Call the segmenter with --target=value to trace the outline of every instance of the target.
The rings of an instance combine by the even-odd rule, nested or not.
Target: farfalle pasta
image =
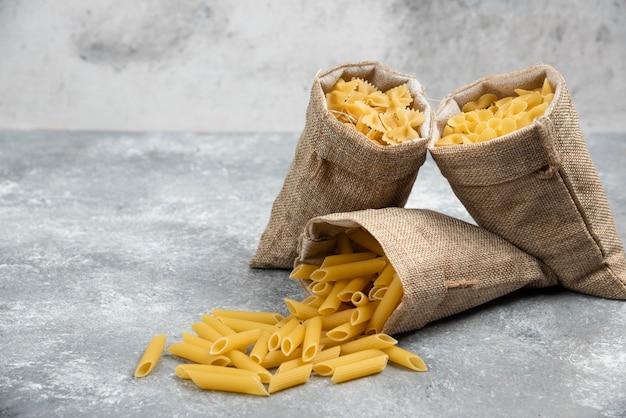
[[[273,204],[268,224],[261,236],[256,252],[248,265],[254,268],[291,268],[297,253],[297,241],[306,222],[313,217],[336,212],[405,205],[419,170],[426,158],[426,148],[432,132],[432,114],[421,85],[416,78],[395,71],[378,62],[361,62],[344,64],[316,76],[313,83],[304,129],[298,141],[293,160],[280,191]]]
[[[440,170],[477,224],[503,238],[545,263],[553,272],[562,286],[577,292],[613,299],[626,299],[626,263],[623,244],[616,230],[614,221],[602,183],[589,153],[565,80],[551,65],[537,64],[521,71],[485,77],[455,91],[443,99],[436,112],[436,132],[429,146],[429,150]],[[503,135],[483,142],[470,141],[461,145],[440,146],[442,141],[452,142],[446,132],[464,128],[465,112],[475,114],[488,125],[492,119],[486,118],[496,109],[505,108],[508,116],[503,121]],[[525,100],[499,99],[517,96]]]
[[[426,120],[426,115],[418,110],[408,107],[414,101],[405,83],[395,87],[383,93],[370,83],[355,76],[350,82],[340,78],[326,95],[326,101],[328,109],[338,120],[362,133],[370,139],[381,145],[396,145],[419,137],[418,127]]]

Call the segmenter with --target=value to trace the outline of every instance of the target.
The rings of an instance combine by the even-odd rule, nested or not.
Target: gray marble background
[[[174,130],[220,132],[298,132],[302,129],[310,85],[316,72],[349,61],[378,60],[395,69],[415,75],[425,86],[434,104],[448,92],[485,75],[521,69],[539,61],[551,63],[565,75],[585,130],[616,131],[625,129],[626,56],[626,0],[592,0],[519,1],[507,0],[376,1],[299,1],[155,0],[149,1],[103,0],[90,1],[72,0],[0,0],[0,129]]]

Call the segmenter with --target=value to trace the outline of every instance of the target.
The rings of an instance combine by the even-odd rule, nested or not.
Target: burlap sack
[[[591,159],[564,78],[552,66],[538,64],[521,71],[486,77],[459,89],[444,98],[436,112],[436,128],[429,149],[436,163],[456,194],[479,225],[507,240],[548,265],[558,277],[560,284],[569,289],[583,293],[607,298],[626,299],[626,268],[623,245],[617,233],[605,193],[597,172]],[[435,143],[449,118],[458,113],[463,105],[486,93],[492,93],[500,97],[511,96],[515,88],[529,89],[541,86],[546,76],[555,91],[554,98],[543,116],[539,117],[529,126],[502,137],[482,143],[436,147]]]
[[[309,221],[299,241],[299,252],[294,266],[304,263],[320,265],[325,256],[333,254],[336,249],[336,236],[341,232],[349,229],[362,227],[376,238],[402,281],[404,294],[403,299],[383,328],[383,333],[394,334],[421,328],[429,322],[458,313],[519,289],[530,284],[534,286],[550,286],[556,284],[556,279],[542,263],[494,234],[469,223],[429,210],[397,208],[384,208],[332,214],[315,218]]]
[[[261,237],[256,253],[248,265],[254,268],[291,268],[296,255],[297,240],[308,220],[315,216],[336,212],[404,205],[426,155],[426,146],[431,135],[432,113],[423,93],[422,85],[414,78],[395,71],[377,62],[362,62],[342,65],[315,76],[306,115],[306,122],[295,151],[295,156],[287,174],[282,189],[273,204],[268,225]],[[325,95],[342,76],[346,81],[358,76],[366,80],[383,92],[406,82],[413,99],[412,108],[422,111],[426,116],[426,120],[419,129],[420,138],[399,145],[389,146],[378,145],[364,135],[338,121],[334,115],[327,109]]]

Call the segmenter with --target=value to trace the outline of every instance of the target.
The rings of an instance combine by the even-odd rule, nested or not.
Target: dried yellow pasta
[[[269,332],[274,332],[278,329],[275,325],[232,317],[215,317],[220,321],[231,329],[236,333],[250,330],[259,329]]]
[[[242,349],[256,342],[260,336],[261,330],[257,328],[244,331],[234,334],[222,337],[214,342],[211,347],[210,352],[211,355],[219,355],[229,351]]]
[[[332,375],[336,367],[361,361],[382,355],[386,355],[383,351],[375,349],[370,349],[366,350],[360,351],[345,355],[341,355],[338,357],[317,363],[313,366],[313,370],[318,374],[322,376],[328,376]]]
[[[216,365],[194,364],[181,364],[175,368],[175,373],[179,378],[188,380],[192,378],[189,375],[189,371],[193,371],[213,373],[229,374],[233,375],[246,376],[252,376],[260,380],[256,374],[252,372],[247,370],[239,369],[232,367],[225,367]]]
[[[210,350],[213,344],[213,342],[196,335],[183,331],[182,336],[183,341],[200,347],[206,350]]]
[[[388,347],[381,348],[389,357],[389,361],[415,371],[426,371],[427,367],[423,360],[420,357],[409,351],[396,346],[390,346]]]
[[[340,345],[341,353],[343,355],[349,354],[370,349],[384,349],[395,345],[399,342],[390,336],[383,334],[375,334],[367,336]]]
[[[311,364],[307,364],[282,372],[274,374],[271,379],[268,390],[270,394],[295,386],[306,383],[310,377],[313,365]]]
[[[368,376],[382,372],[386,365],[389,357],[384,353],[377,356],[352,363],[337,366],[333,372],[331,380],[335,383],[340,383]]]
[[[302,346],[303,353],[302,354],[302,359],[305,361],[312,361],[318,353],[319,348],[320,344],[320,338],[322,330],[322,322],[321,317],[317,316],[309,319],[306,323],[305,329],[305,333]]]
[[[301,345],[303,341],[305,336],[306,329],[303,324],[298,324],[295,328],[282,339],[281,344],[281,350],[286,356],[290,355]]]
[[[196,363],[205,364],[211,364],[216,360],[216,356],[210,354],[209,350],[203,348],[186,342],[178,342],[170,345],[167,349],[168,352],[176,356],[192,361]]]
[[[240,369],[247,370],[253,372],[259,376],[260,380],[264,383],[268,383],[271,379],[271,374],[268,370],[251,359],[244,353],[240,351],[234,350],[226,354],[231,360],[232,365]]]
[[[325,267],[317,270],[310,275],[312,280],[321,282],[326,281],[337,281],[359,277],[372,274],[377,274],[385,267],[387,263],[379,258],[376,258],[367,260]]]
[[[402,299],[403,291],[401,282],[398,276],[394,274],[394,278],[386,291],[367,326],[367,334],[373,334],[380,333],[387,319],[396,308]]]
[[[223,374],[197,371],[193,370],[188,370],[187,372],[191,380],[199,387],[203,389],[224,391],[248,394],[264,396],[270,396],[262,382],[254,374],[246,376]]]
[[[302,264],[293,269],[288,277],[295,279],[301,279],[306,280],[310,278],[310,274],[318,268],[319,266],[307,264]]]
[[[212,309],[211,314],[216,317],[225,317],[236,318],[249,321],[260,323],[264,323],[274,325],[283,319],[283,315],[275,312],[265,312],[243,311],[220,309]]]
[[[506,135],[514,131],[530,125],[536,117],[544,113],[553,99],[554,93],[550,84],[546,78],[541,87],[529,90],[523,89],[514,89],[515,96],[506,97],[499,99],[493,94],[484,94],[477,99],[462,105],[462,113],[449,118],[440,139],[434,145],[441,146],[463,144],[469,144],[487,141]]]
[[[257,363],[260,364],[262,363],[269,350],[268,346],[268,342],[271,334],[265,331],[261,331],[261,333],[255,344],[249,353],[249,357]]]
[[[367,260],[375,258],[377,254],[373,252],[361,252],[357,253],[352,253],[344,254],[330,255],[324,258],[324,260],[320,266],[316,266],[316,270],[320,268],[349,263],[354,262]]]
[[[160,334],[153,337],[146,348],[135,370],[134,375],[135,377],[139,378],[147,376],[153,369],[158,361],[166,344],[166,337],[164,334]]]
[[[327,108],[338,120],[362,133],[368,138],[380,145],[396,145],[419,137],[418,127],[426,120],[426,116],[420,111],[409,107],[414,100],[405,84],[394,87],[383,93],[364,79],[354,78],[350,81],[346,81],[340,78],[326,95]]]
[[[206,340],[212,343],[214,341],[224,336],[224,335],[219,332],[213,327],[207,323],[203,321],[204,322],[198,322],[194,323],[191,327],[196,334],[198,334],[201,338]]]

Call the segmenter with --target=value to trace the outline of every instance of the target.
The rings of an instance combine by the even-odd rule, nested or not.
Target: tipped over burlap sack
[[[553,270],[562,286],[575,291],[605,298],[626,299],[626,265],[623,246],[615,227],[614,220],[599,176],[590,156],[564,79],[558,71],[546,64],[537,64],[521,71],[485,77],[446,96],[436,111],[436,128],[429,148],[434,160],[458,197],[478,224],[541,260]],[[438,147],[435,144],[448,119],[461,111],[463,105],[487,93],[492,93],[499,97],[513,96],[516,88],[530,89],[540,87],[546,77],[554,90],[554,98],[543,115],[536,118],[531,125],[509,134],[486,142]]]
[[[361,62],[342,65],[315,76],[306,115],[306,122],[295,151],[295,155],[281,190],[273,204],[268,224],[260,239],[256,252],[249,264],[252,268],[291,268],[296,255],[297,240],[308,220],[315,216],[336,212],[405,205],[419,170],[426,157],[426,147],[431,135],[432,113],[423,93],[423,88],[417,79],[395,71],[378,62]],[[406,83],[413,100],[410,106],[425,114],[426,120],[419,129],[420,138],[394,146],[382,146],[369,139],[361,133],[339,121],[327,108],[325,94],[330,91],[340,77],[347,81],[354,77],[363,78],[383,92]]]
[[[392,334],[418,329],[430,322],[477,306],[526,286],[543,287],[556,284],[556,279],[544,264],[503,239],[479,227],[443,214],[428,210],[399,208],[384,208],[332,214],[314,218],[308,222],[300,238],[295,266],[302,264],[320,265],[324,258],[336,252],[338,234],[356,228],[364,228],[377,240],[401,280],[403,287],[403,298],[384,326],[382,332]],[[307,282],[302,281],[302,286],[306,289]]]

